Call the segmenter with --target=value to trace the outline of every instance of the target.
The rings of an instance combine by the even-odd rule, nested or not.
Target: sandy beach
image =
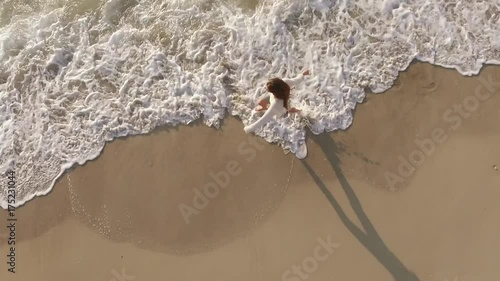
[[[500,67],[486,66],[477,77],[462,77],[456,71],[415,62],[399,78],[392,89],[382,94],[370,94],[356,109],[353,124],[348,130],[308,137],[308,158],[299,160],[276,145],[263,143],[259,137],[244,134],[242,121],[228,116],[219,130],[198,123],[174,128],[159,128],[150,134],[119,139],[107,144],[100,157],[63,174],[50,194],[35,199],[16,210],[16,274],[8,273],[8,246],[3,239],[0,248],[0,280],[18,281],[62,281],[201,280],[236,281],[305,280],[490,281],[499,279],[500,241],[499,203],[500,191]],[[2,211],[0,221],[7,225],[7,211]],[[2,226],[1,236],[6,238],[6,228]]]

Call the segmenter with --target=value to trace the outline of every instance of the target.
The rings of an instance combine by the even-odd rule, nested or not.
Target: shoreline
[[[261,142],[261,137],[243,134],[241,121],[234,117],[225,119],[219,130],[201,124],[160,129],[149,134],[126,137],[107,144],[98,158],[72,169],[62,177],[51,192],[17,209],[16,249],[18,272],[13,276],[3,267],[0,272],[0,280],[116,280],[123,273],[134,280],[154,280],[160,277],[178,280],[293,280],[307,275],[308,280],[326,280],[333,277],[345,280],[419,280],[423,281],[464,280],[488,280],[500,274],[493,261],[499,259],[498,241],[500,226],[495,219],[500,207],[495,201],[500,195],[500,173],[492,167],[500,164],[500,127],[500,89],[494,86],[495,94],[472,110],[456,129],[449,127],[459,123],[443,120],[442,115],[470,98],[480,84],[482,94],[486,87],[475,77],[464,77],[454,71],[419,62],[403,73],[393,89],[383,94],[370,94],[356,109],[354,122],[347,130],[307,137],[308,157],[300,161],[276,145]],[[418,147],[415,142],[431,139],[436,128],[446,129],[447,141],[436,145],[423,162],[392,191],[383,175],[388,171],[398,175],[399,156],[407,157]],[[480,76],[500,81],[500,67],[488,67]],[[187,223],[180,210],[182,203],[196,209]],[[1,243],[0,252],[7,253],[7,245]],[[7,221],[6,212],[0,212],[0,220]],[[0,263],[5,265],[6,254],[1,254]]]
[[[243,125],[239,116],[231,116],[226,112],[225,118],[221,119],[219,128],[212,126],[205,125],[203,122],[203,116],[186,124],[178,124],[174,126],[170,125],[163,125],[155,128],[150,132],[143,134],[136,134],[121,136],[109,141],[106,141],[105,144],[99,153],[94,157],[85,161],[83,164],[75,163],[66,165],[70,167],[61,167],[61,171],[57,177],[51,182],[51,187],[46,190],[35,193],[31,195],[27,198],[11,206],[18,208],[37,197],[46,196],[50,194],[60,179],[66,174],[79,167],[84,165],[89,162],[97,160],[103,152],[106,147],[117,140],[124,140],[138,136],[147,136],[161,131],[178,130],[179,127],[184,127],[205,126],[212,129],[218,130],[223,127],[225,121],[232,118],[237,120]],[[445,71],[450,70],[455,71],[464,78],[468,78],[479,77],[480,73],[484,71],[485,68],[496,67],[500,67],[500,61],[496,64],[489,63],[491,64],[484,63],[478,73],[468,75],[462,74],[454,67],[448,67],[437,65],[414,58],[404,70],[400,71],[398,77],[395,81],[394,85],[389,89],[379,93],[372,92],[369,88],[365,89],[366,95],[362,103],[357,103],[356,107],[352,112],[353,117],[350,125],[345,130],[339,129],[329,132],[324,132],[320,134],[330,134],[349,130],[353,124],[355,116],[354,115],[358,108],[358,106],[365,103],[369,95],[381,95],[400,89],[401,85],[400,84],[401,76],[407,72],[412,65],[428,65],[431,67],[435,67]],[[306,132],[306,144],[308,141],[307,136],[316,136],[307,126],[303,128]],[[0,208],[6,210],[8,206],[6,201],[0,201]],[[395,178],[399,181],[398,177],[396,174]],[[282,148],[283,151],[286,155],[285,149]],[[271,143],[269,144],[273,145],[276,143]],[[262,139],[261,137],[257,136],[258,138]]]

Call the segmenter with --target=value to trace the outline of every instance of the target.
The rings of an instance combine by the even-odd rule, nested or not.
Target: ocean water
[[[277,142],[287,151],[296,152],[304,142],[306,128],[316,133],[348,128],[352,121],[352,110],[364,99],[367,89],[379,93],[391,87],[399,72],[405,69],[415,59],[454,69],[465,75],[477,74],[484,64],[500,64],[500,0],[409,0],[262,0],[254,10],[252,4],[243,1],[201,0],[66,0],[41,1],[3,0],[0,6],[0,173],[15,169],[17,182],[17,205],[49,191],[58,177],[68,168],[95,158],[99,155],[106,142],[122,136],[147,133],[159,126],[185,124],[201,118],[206,125],[218,127],[223,116],[238,115],[246,126],[259,117],[251,112],[259,96],[263,94],[265,82],[272,77],[293,77],[308,68],[313,74],[292,91],[291,103],[304,111],[305,117],[293,115],[272,122],[256,133],[270,142]],[[6,184],[0,187],[0,205],[6,209]]]

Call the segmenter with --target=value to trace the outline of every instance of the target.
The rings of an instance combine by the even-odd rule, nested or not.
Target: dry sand
[[[258,137],[243,134],[241,121],[228,117],[220,131],[201,125],[156,130],[152,134],[121,139],[108,144],[98,159],[76,168],[63,176],[49,195],[33,200],[17,210],[16,274],[8,273],[6,261],[7,247],[3,239],[0,248],[0,280],[55,281],[207,280],[228,281],[306,280],[491,281],[500,279],[500,219],[500,172],[493,168],[500,165],[500,67],[486,67],[479,77],[462,77],[454,71],[415,62],[400,78],[394,88],[383,94],[371,94],[356,111],[353,125],[347,131],[308,137],[309,156],[303,162],[274,145],[260,143]],[[209,172],[235,171],[226,187],[186,223],[179,209],[180,204],[193,207],[193,188],[200,188],[214,181]],[[448,111],[465,101],[469,102],[470,116]],[[401,166],[402,157],[407,160],[411,157],[419,162],[414,171]],[[428,155],[418,154],[416,141],[425,140]],[[488,97],[488,78],[497,82]],[[474,93],[485,98],[474,108]],[[434,133],[442,143],[428,144]],[[0,214],[0,220],[6,224],[6,211]],[[385,179],[389,175],[393,181],[392,185]]]

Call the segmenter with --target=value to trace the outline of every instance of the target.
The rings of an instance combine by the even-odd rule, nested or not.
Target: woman
[[[259,106],[256,111],[267,111],[262,117],[252,124],[243,128],[246,133],[254,132],[270,120],[274,116],[282,116],[286,112],[294,113],[299,111],[301,111],[293,107],[289,109],[289,105],[290,91],[291,87],[302,81],[305,76],[310,74],[308,70],[307,70],[297,77],[292,79],[286,79],[274,78],[269,80],[266,85],[266,88],[268,92],[265,96],[258,101]],[[272,95],[268,94],[272,92]]]

